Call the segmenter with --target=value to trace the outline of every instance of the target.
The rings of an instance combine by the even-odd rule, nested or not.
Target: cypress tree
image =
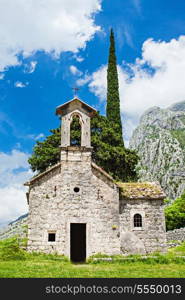
[[[123,144],[122,130],[122,126],[120,112],[120,107],[119,90],[119,86],[117,68],[116,58],[115,49],[115,45],[113,29],[111,29],[110,38],[109,58],[108,62],[107,77],[107,100],[106,115],[109,121],[112,122],[117,125],[117,134],[119,134],[120,138],[120,144]]]

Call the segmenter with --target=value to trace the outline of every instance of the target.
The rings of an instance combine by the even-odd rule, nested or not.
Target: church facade
[[[149,253],[155,251],[165,251],[166,243],[166,236],[164,212],[164,201],[165,195],[160,186],[156,183],[116,183],[111,176],[93,162],[91,158],[92,149],[91,145],[90,128],[90,120],[96,112],[96,110],[77,98],[74,99],[58,107],[55,113],[61,117],[61,161],[44,172],[32,178],[29,182],[24,184],[30,187],[27,196],[29,206],[28,227],[28,250],[50,253],[56,253],[66,255],[73,261],[84,261],[90,256],[99,253],[112,255],[118,254]],[[77,146],[71,145],[70,134],[70,127],[74,117],[78,117],[81,127],[81,145]]]

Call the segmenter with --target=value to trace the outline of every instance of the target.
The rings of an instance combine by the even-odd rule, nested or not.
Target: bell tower
[[[70,101],[65,103],[62,105],[58,106],[56,110],[56,114],[61,116],[61,160],[73,160],[73,161],[82,159],[82,153],[86,153],[86,157],[87,155],[88,152],[90,158],[92,149],[91,144],[91,136],[90,119],[96,114],[96,110],[79,99],[75,98]],[[81,131],[81,137],[78,144],[72,143],[71,136],[71,126],[74,119],[78,120]]]

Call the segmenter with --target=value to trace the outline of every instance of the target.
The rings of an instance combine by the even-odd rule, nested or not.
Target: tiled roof
[[[124,183],[120,182],[116,184],[119,186],[121,193],[122,198],[137,199],[164,199],[166,196],[159,184],[155,182],[132,182]]]
[[[78,103],[79,105],[83,105],[83,106],[94,114],[97,112],[96,109],[86,103],[80,99],[76,97],[74,98],[73,99],[69,101],[64,103],[64,104],[57,106],[56,110],[56,114],[63,114],[63,110],[67,107],[72,103]]]

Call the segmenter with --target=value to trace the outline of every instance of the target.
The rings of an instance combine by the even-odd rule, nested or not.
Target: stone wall
[[[167,239],[167,241],[185,241],[185,226],[184,228],[176,229],[171,231],[167,231],[166,235]]]
[[[29,201],[28,236],[28,250],[33,251],[56,252],[70,257],[70,223],[86,223],[86,240],[87,245],[86,249],[87,257],[96,253],[116,254],[120,253],[119,224],[119,194],[117,186],[103,175],[97,172],[91,165],[91,152],[81,152],[80,155],[69,153],[63,156],[69,160],[63,160],[59,166],[43,176],[32,182],[30,190]],[[56,232],[56,242],[48,242],[48,232]],[[79,192],[74,191],[75,186],[79,188]],[[73,160],[75,156],[78,157],[78,162]]]
[[[162,200],[153,200],[121,199],[120,204],[120,218],[121,240],[121,246],[124,253],[130,252],[131,253],[147,253],[157,251],[162,251],[162,252],[166,250],[166,232],[165,227],[164,206]],[[134,227],[133,216],[137,213],[142,216],[142,227]]]

